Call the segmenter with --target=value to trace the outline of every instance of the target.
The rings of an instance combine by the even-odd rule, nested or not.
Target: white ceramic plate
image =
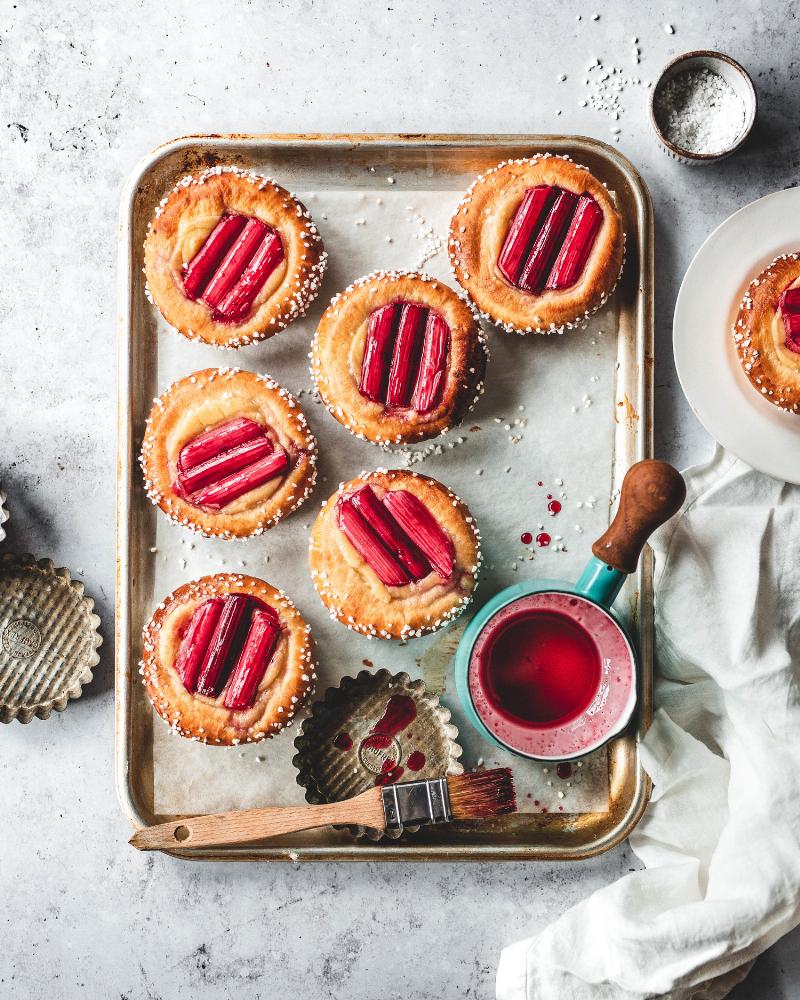
[[[752,387],[741,368],[734,347],[731,329],[742,296],[749,281],[779,254],[800,250],[800,187],[766,196],[734,213],[709,236],[689,266],[678,295],[673,322],[673,340],[676,368],[684,392],[698,419],[716,440],[752,467],[778,479],[800,484],[800,415],[785,412],[762,398]]]

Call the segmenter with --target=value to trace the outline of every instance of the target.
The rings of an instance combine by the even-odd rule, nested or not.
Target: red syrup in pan
[[[507,618],[485,650],[479,669],[481,684],[488,699],[499,715],[540,727],[566,724],[581,714],[592,701],[600,680],[600,658],[596,645],[587,631],[566,614],[542,611],[532,615],[523,610]]]
[[[507,747],[526,755],[555,759],[578,756],[604,741],[630,713],[630,706],[635,697],[635,667],[631,649],[623,632],[605,611],[579,595],[548,591],[525,596],[500,609],[486,624],[474,644],[468,668],[469,693],[475,710],[491,734]]]

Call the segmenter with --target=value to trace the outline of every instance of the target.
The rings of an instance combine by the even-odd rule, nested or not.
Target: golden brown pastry
[[[795,413],[800,409],[800,251],[778,256],[750,283],[740,306],[733,329],[733,335],[739,360],[751,384],[765,399],[782,409]]]
[[[508,332],[559,333],[584,323],[610,296],[621,272],[624,255],[624,236],[621,218],[605,185],[584,168],[564,156],[543,153],[529,158],[505,161],[477,178],[457,207],[450,224],[449,253],[454,275],[482,315]]]
[[[201,370],[171,384],[155,402],[147,422],[140,458],[148,497],[176,523],[208,536],[243,537],[262,533],[297,508],[311,494],[316,478],[316,441],[295,398],[270,377],[234,368]]]
[[[146,292],[168,322],[187,337],[222,347],[235,348],[272,336],[306,311],[321,286],[327,259],[319,233],[306,207],[270,178],[235,166],[217,166],[183,178],[161,201],[150,224],[145,243]]]
[[[225,572],[186,583],[162,600],[144,630],[142,674],[146,690],[156,712],[177,734],[210,745],[233,745],[264,740],[292,725],[292,718],[312,691],[316,674],[315,649],[309,628],[291,601],[281,592],[258,578]]]
[[[316,387],[329,412],[355,435],[385,446],[420,441],[440,434],[461,420],[482,392],[486,361],[485,337],[467,304],[445,283],[414,271],[379,271],[361,278],[334,298],[322,317],[312,346],[311,373]]]
[[[466,505],[449,489],[435,480],[406,470],[376,470],[345,483],[325,502],[312,530],[309,559],[313,581],[332,618],[372,638],[405,639],[435,631],[461,613],[470,600],[476,584],[480,560],[479,532]]]

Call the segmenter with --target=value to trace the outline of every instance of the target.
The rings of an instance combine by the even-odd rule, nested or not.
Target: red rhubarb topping
[[[193,693],[196,689],[199,673],[222,611],[223,603],[222,598],[212,598],[199,605],[195,610],[182,640],[175,663],[175,668],[188,691]]]
[[[231,474],[244,468],[274,451],[268,437],[262,435],[237,447],[224,451],[203,463],[180,475],[179,483],[182,494],[188,495],[207,485],[218,482]]]
[[[380,501],[369,485],[340,500],[337,506],[337,524],[365,561],[370,565],[386,586],[400,586],[423,579],[433,570],[443,579],[449,579],[452,574],[455,556],[452,542],[425,505],[414,495],[402,490],[387,492]]]
[[[421,304],[395,301],[375,310],[370,314],[358,390],[368,399],[392,409],[411,409],[420,413],[430,412],[439,402],[445,385],[450,339],[450,328],[438,313]]]
[[[527,190],[507,232],[498,261],[498,269],[511,284],[516,285],[534,240],[540,229],[556,194],[556,188],[549,186],[538,186]]]
[[[234,646],[238,650],[241,639],[240,631],[245,613],[249,604],[247,596],[239,594],[231,594],[223,598],[221,614],[214,630],[202,668],[196,690],[198,694],[215,697],[222,688],[232,665]]]
[[[367,399],[384,403],[389,374],[389,368],[396,334],[395,325],[395,313],[400,311],[394,302],[372,312],[369,317],[366,342],[360,377],[359,390]]]
[[[581,196],[554,186],[538,186],[527,190],[507,232],[497,263],[499,271],[509,283],[524,291],[540,292],[544,289],[564,289],[576,283],[584,270],[602,224],[603,214],[596,201],[589,194]]]
[[[258,686],[265,674],[272,657],[280,635],[281,629],[273,609],[253,611],[246,637],[232,674],[225,694],[224,703],[227,708],[237,710],[249,708],[253,703]]]
[[[232,322],[247,316],[257,295],[269,277],[284,259],[283,247],[279,235],[274,231],[268,231],[262,242],[234,285],[220,303],[214,313],[214,319]]]
[[[436,313],[429,311],[427,320],[417,382],[411,402],[411,408],[420,413],[426,413],[433,409],[440,401],[445,382],[450,334],[449,328],[443,319]]]
[[[558,289],[570,287],[579,279],[584,269],[602,223],[603,215],[595,200],[589,196],[583,195],[579,200],[563,243],[544,287],[550,289]]]
[[[384,545],[398,560],[413,580],[417,580],[427,576],[431,569],[430,565],[413,541],[409,538],[383,504],[379,501],[372,488],[366,485],[351,497],[351,503],[376,533]]]
[[[184,472],[218,455],[225,450],[233,448],[264,433],[264,427],[246,417],[238,417],[216,425],[192,440],[182,448],[177,462],[179,471]]]
[[[800,353],[800,287],[790,287],[783,292],[779,300],[779,309],[783,322],[785,334],[785,346],[795,353]]]
[[[386,493],[383,502],[405,533],[414,540],[431,564],[435,572],[443,579],[449,579],[452,574],[455,558],[453,543],[449,536],[445,533],[424,503],[412,493],[404,490],[394,490]]]
[[[406,302],[402,307],[389,377],[386,399],[388,407],[404,407],[408,406],[417,375],[428,311],[424,306]]]
[[[182,449],[177,460],[178,474],[173,486],[174,492],[195,506],[218,510],[254,489],[283,474],[289,465],[289,457],[283,448],[274,448],[265,427],[247,418],[236,418],[222,423],[198,436]]]
[[[246,217],[239,215],[229,215],[225,214],[220,220],[210,235],[185,269],[184,278],[184,288],[187,296],[192,299],[198,298],[202,293],[217,268],[246,223]]]
[[[241,710],[250,707],[274,653],[281,631],[277,611],[259,599],[243,594],[230,594],[224,597],[213,597],[198,605],[183,636],[175,662],[175,669],[188,691],[215,698],[224,689],[224,705],[231,710]]]
[[[554,259],[559,250],[568,227],[573,211],[578,199],[576,195],[569,191],[559,190],[551,208],[534,242],[519,279],[519,287],[526,291],[538,291],[543,287]]]
[[[270,276],[284,259],[284,250],[279,234],[260,220],[237,214],[225,214],[184,270],[184,289],[188,298],[201,301],[211,309],[213,318],[220,322],[239,322],[248,315],[258,294]]]
[[[377,533],[355,507],[350,498],[337,503],[337,524],[350,542],[386,586],[402,586],[410,581],[410,577],[396,556],[385,547]]]
[[[198,506],[203,506],[218,510],[242,496],[282,474],[288,466],[288,457],[283,448],[279,448],[257,462],[192,495],[192,503]]]

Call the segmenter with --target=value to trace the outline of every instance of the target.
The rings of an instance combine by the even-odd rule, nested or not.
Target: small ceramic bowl
[[[662,148],[668,155],[684,164],[695,165],[716,162],[729,156],[741,146],[749,135],[755,120],[757,108],[757,98],[752,80],[744,68],[732,58],[722,53],[711,50],[697,50],[680,55],[667,64],[651,91],[650,100],[650,120]],[[742,128],[733,143],[724,150],[707,153],[691,151],[676,145],[667,137],[658,122],[655,110],[657,96],[667,82],[685,71],[707,69],[719,74],[734,91],[744,104],[745,112]]]

